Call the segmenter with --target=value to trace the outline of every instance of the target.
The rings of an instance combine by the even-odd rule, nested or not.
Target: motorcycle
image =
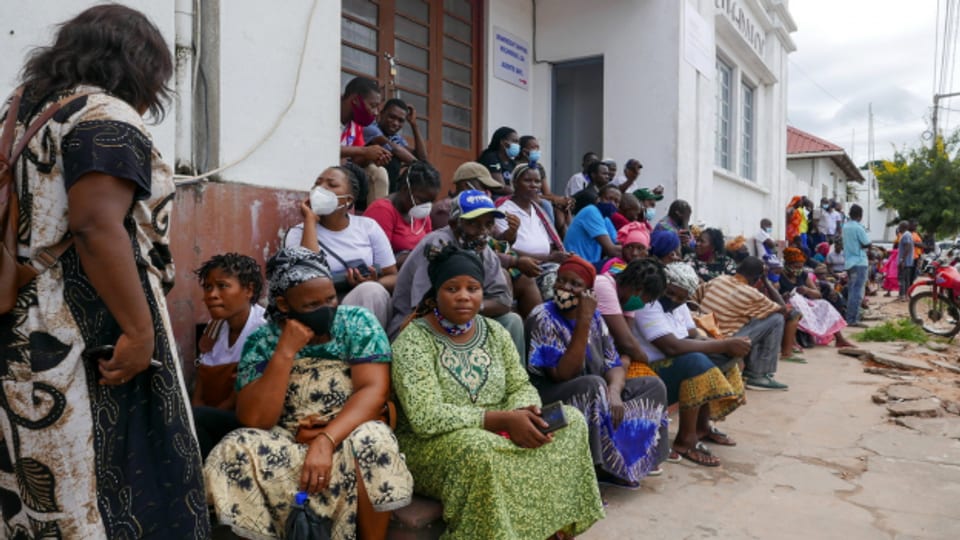
[[[960,272],[951,264],[944,264],[936,259],[925,263],[921,270],[922,275],[911,286],[908,291],[910,318],[928,333],[951,338],[960,332]]]

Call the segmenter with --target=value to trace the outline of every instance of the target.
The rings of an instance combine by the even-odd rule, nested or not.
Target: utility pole
[[[873,208],[871,204],[871,194],[873,186],[873,176],[874,144],[874,121],[872,109],[872,101],[868,105],[868,133],[867,156],[868,162],[867,195],[867,229],[871,231],[871,219],[873,212]]]
[[[940,99],[958,96],[960,96],[960,92],[953,92],[955,93],[938,94],[934,94],[933,103],[932,124],[932,128],[934,143],[935,145],[938,134],[938,104]]]

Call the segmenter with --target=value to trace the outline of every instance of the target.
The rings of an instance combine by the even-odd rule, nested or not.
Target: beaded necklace
[[[470,330],[473,324],[473,318],[464,324],[456,324],[444,318],[439,311],[438,308],[434,308],[433,312],[442,329],[449,335],[454,337],[463,335]]]

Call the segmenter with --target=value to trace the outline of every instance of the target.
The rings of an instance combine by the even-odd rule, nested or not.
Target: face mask
[[[518,156],[520,152],[520,147],[519,143],[510,143],[506,150],[507,156],[512,159]]]
[[[603,217],[608,218],[617,212],[618,208],[615,204],[607,202],[600,202],[596,204],[598,208]]]
[[[622,307],[623,311],[635,311],[644,308],[646,304],[642,297],[638,295],[632,295]]]
[[[656,212],[655,208],[646,208],[644,213],[645,217],[645,221],[650,222],[651,222],[655,219],[656,213]]]
[[[774,283],[778,283],[780,279],[780,274],[774,273],[768,273],[767,276],[770,282]]]
[[[562,311],[567,311],[575,308],[579,305],[580,297],[574,293],[561,289],[555,289],[554,294],[554,298],[553,300],[558,309]]]
[[[338,207],[338,196],[330,190],[320,186],[316,186],[311,189],[310,196],[311,207],[314,213],[320,216],[332,214]]]
[[[830,208],[829,205],[822,205],[822,207],[824,210],[828,210]]]
[[[531,164],[539,162],[541,158],[541,154],[540,150],[531,150],[528,155],[528,159]]]
[[[772,227],[768,227],[763,229],[766,233],[771,234],[772,234],[773,230]]]
[[[416,204],[416,201],[411,193],[410,197],[413,204],[408,213],[412,219],[423,219],[429,216],[432,208],[432,202],[428,202],[420,204]],[[408,190],[410,192],[409,182],[407,182]]]
[[[482,251],[488,244],[488,238],[485,234],[481,236],[476,238],[464,240],[461,241],[461,247],[464,249],[476,251]]]
[[[296,312],[292,311],[288,313],[289,317],[302,323],[312,330],[316,336],[322,336],[329,335],[336,314],[337,308],[329,306],[322,306],[312,311],[306,312]]]
[[[665,313],[670,313],[681,305],[671,299],[664,296],[658,300],[662,308]]]
[[[375,120],[375,116],[374,112],[368,110],[363,100],[358,97],[356,97],[352,108],[354,121],[361,126],[368,126]]]

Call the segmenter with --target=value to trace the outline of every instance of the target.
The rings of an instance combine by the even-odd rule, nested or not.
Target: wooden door
[[[416,108],[419,127],[426,143],[428,160],[440,170],[445,186],[449,186],[453,171],[463,162],[476,159],[485,142],[480,140],[482,85],[482,2],[467,0],[343,0],[341,54],[342,59],[341,88],[354,76],[363,75],[376,79],[383,89],[384,101],[397,96]],[[408,125],[404,131],[409,142],[414,142]]]

